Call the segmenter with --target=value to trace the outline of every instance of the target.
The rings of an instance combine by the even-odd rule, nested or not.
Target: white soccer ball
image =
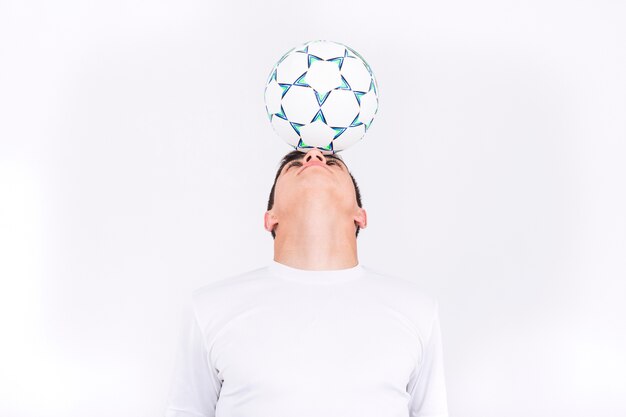
[[[265,102],[267,114],[275,132],[292,147],[303,152],[315,147],[327,154],[333,154],[344,150],[361,140],[371,125],[378,108],[378,86],[371,68],[359,54],[348,46],[332,41],[319,40],[308,42],[290,50],[279,60],[270,73],[265,88]]]

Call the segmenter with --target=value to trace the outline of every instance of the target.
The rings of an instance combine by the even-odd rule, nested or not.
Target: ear
[[[362,229],[366,228],[367,226],[367,214],[365,209],[361,208],[359,208],[357,213],[354,218],[355,223]]]
[[[264,217],[264,226],[267,231],[270,232],[274,229],[275,225],[278,224],[278,219],[271,210],[270,211],[266,211]]]

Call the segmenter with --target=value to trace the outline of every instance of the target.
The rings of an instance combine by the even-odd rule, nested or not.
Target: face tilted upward
[[[338,208],[342,207],[346,210],[354,210],[358,208],[355,193],[355,188],[348,168],[340,158],[334,155],[325,155],[318,149],[311,149],[298,158],[287,162],[282,169],[276,182],[275,203],[279,209],[290,207],[297,205],[311,198],[327,199],[329,206],[329,212],[333,212],[332,207]]]

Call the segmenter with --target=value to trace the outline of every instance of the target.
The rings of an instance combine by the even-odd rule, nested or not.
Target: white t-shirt
[[[448,415],[437,299],[423,291],[419,285],[406,279],[381,274],[361,265],[346,269],[319,271],[296,269],[272,260],[268,266],[207,284],[193,291],[184,314],[185,323],[165,417],[444,417]]]

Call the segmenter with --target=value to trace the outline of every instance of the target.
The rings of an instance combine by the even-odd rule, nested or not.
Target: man
[[[307,152],[293,151],[284,157],[275,179],[264,220],[266,229],[274,236],[274,258],[268,266],[216,281],[194,290],[185,313],[185,328],[180,347],[166,417],[448,417],[438,301],[409,280],[378,273],[360,264],[357,257],[356,240],[360,229],[367,226],[366,212],[361,206],[359,189],[342,158],[312,149]]]

